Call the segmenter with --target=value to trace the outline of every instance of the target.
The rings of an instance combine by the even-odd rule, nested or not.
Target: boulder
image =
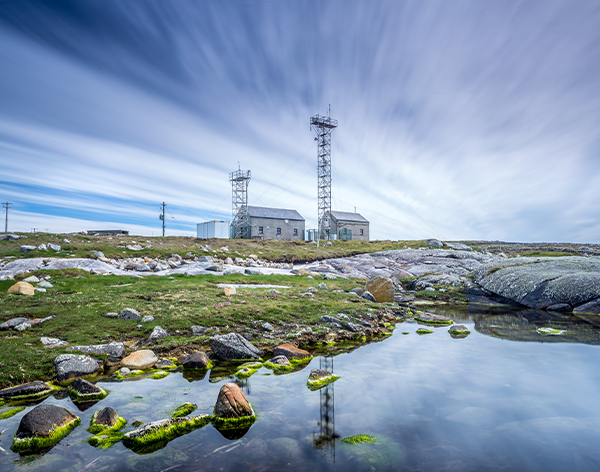
[[[269,363],[282,366],[290,366],[291,364],[288,358],[283,355],[279,355],[269,360]]]
[[[57,374],[58,382],[65,382],[78,377],[86,377],[95,375],[99,369],[99,365],[97,361],[89,356],[69,354],[62,354],[55,358],[54,363]]]
[[[227,383],[221,387],[214,409],[214,415],[215,417],[228,419],[254,416],[254,412],[238,385],[234,383]]]
[[[378,303],[390,302],[394,302],[394,296],[395,292],[393,282],[391,278],[379,276],[369,280],[366,284],[365,291],[370,292]]]
[[[43,281],[39,283],[38,282],[37,287],[46,288],[53,288],[53,285],[50,283],[46,281]]]
[[[168,359],[162,359],[157,362],[154,366],[154,368],[159,369],[171,368],[175,367],[175,363],[172,360]]]
[[[312,369],[307,381],[307,385],[311,388],[316,389],[331,383],[339,378],[339,377],[325,370],[319,369]]]
[[[138,311],[134,309],[130,308],[125,308],[119,313],[118,318],[122,320],[135,320],[140,319],[142,318]]]
[[[148,338],[149,343],[150,342],[155,341],[161,339],[165,337],[169,337],[170,336],[163,328],[159,326],[155,326],[152,332]]]
[[[453,320],[447,317],[426,312],[416,314],[414,317],[414,319],[419,322],[427,324],[444,325],[451,325],[453,322]]]
[[[149,315],[145,315],[141,320],[142,323],[154,321],[154,317]]]
[[[40,282],[40,279],[38,277],[34,276],[31,276],[24,279],[23,278],[23,282],[32,283],[36,283]]]
[[[114,357],[122,357],[125,352],[125,348],[123,343],[119,342],[112,342],[108,344],[95,345],[83,346],[73,346],[67,349],[69,350],[73,350],[82,352],[88,354],[105,354]]]
[[[280,356],[284,356],[288,359],[302,360],[303,359],[312,358],[312,355],[308,351],[301,349],[289,344],[283,344],[276,347],[273,352],[273,356],[277,357]]]
[[[261,325],[261,329],[265,331],[270,332],[274,331],[274,328],[270,323],[266,322]]]
[[[441,241],[434,239],[433,240],[429,240],[427,243],[430,247],[437,248],[441,248],[445,245]]]
[[[23,323],[29,322],[30,321],[26,318],[22,317],[17,317],[0,324],[0,330],[6,330],[13,329],[17,326]]]
[[[368,291],[366,291],[361,295],[361,298],[368,300],[368,301],[376,303],[377,301],[373,295]]]
[[[228,296],[236,295],[236,288],[232,286],[228,286],[223,288],[222,295],[226,296],[230,297]]]
[[[17,282],[8,289],[8,293],[14,293],[18,294],[31,296],[34,295],[34,287],[30,284],[26,282]]]
[[[113,408],[109,407],[105,407],[96,413],[94,417],[94,425],[101,425],[109,428],[115,426],[116,423],[119,417],[117,413]]]
[[[449,332],[452,336],[452,334],[457,335],[466,335],[470,334],[470,330],[464,325],[452,325],[449,329],[448,333]]]
[[[347,330],[353,332],[359,332],[362,330],[358,326],[353,323],[349,322],[345,323],[344,322],[343,327]]]
[[[191,326],[190,329],[193,335],[195,336],[199,336],[207,332],[209,328],[198,326]]]
[[[68,389],[71,394],[78,400],[98,400],[103,398],[108,394],[105,390],[93,384],[86,380],[80,378],[76,378],[69,386]]]
[[[474,250],[471,247],[461,243],[455,243],[445,242],[444,244],[448,247],[452,249],[459,250],[470,251]]]
[[[126,357],[121,361],[121,366],[134,370],[141,370],[151,368],[158,360],[158,358],[153,351],[149,350],[138,350]]]
[[[11,234],[3,234],[5,235],[0,235],[0,240],[8,240],[6,241],[16,240],[20,238],[20,236],[19,235]]]
[[[28,396],[41,396],[54,390],[51,386],[42,381],[35,381],[29,383],[5,389],[0,391],[0,399],[7,400],[15,397]]]
[[[24,253],[30,252],[38,248],[36,246],[28,245],[23,245],[20,247],[20,251]]]
[[[239,334],[234,333],[223,335],[216,335],[210,338],[209,343],[212,350],[218,358],[223,360],[246,359],[259,359],[263,352],[257,348]]]
[[[66,409],[55,405],[45,403],[35,407],[22,418],[17,431],[15,435],[13,444],[10,448],[15,452],[23,452],[32,450],[45,449],[51,447],[74,428],[81,420]],[[34,439],[38,439],[38,441],[31,441]]]
[[[43,346],[47,348],[51,348],[67,346],[69,345],[69,343],[65,341],[63,341],[57,338],[41,337],[40,340]]]
[[[210,366],[210,361],[208,357],[204,351],[199,351],[192,354],[185,359],[183,363],[183,369],[208,369]]]
[[[58,252],[59,251],[61,250],[61,247],[62,246],[50,243],[48,245],[47,243],[47,248]]]

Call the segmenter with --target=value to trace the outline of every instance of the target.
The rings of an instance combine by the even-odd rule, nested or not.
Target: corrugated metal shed
[[[337,221],[345,221],[365,223],[370,223],[363,216],[357,213],[337,211],[331,211],[331,216]]]
[[[262,218],[267,218],[289,220],[293,220],[304,221],[304,218],[295,210],[272,208],[252,206],[247,206],[249,217]]]

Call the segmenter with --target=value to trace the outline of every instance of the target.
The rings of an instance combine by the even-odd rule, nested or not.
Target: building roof
[[[364,223],[370,223],[363,216],[357,213],[337,211],[331,211],[330,213],[333,219],[337,221],[346,221]]]
[[[262,207],[252,206],[247,206],[249,217],[266,218],[278,219],[287,220],[295,220],[304,221],[304,219],[296,210],[273,208]]]

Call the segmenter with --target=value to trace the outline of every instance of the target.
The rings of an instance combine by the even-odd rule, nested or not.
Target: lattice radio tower
[[[338,121],[330,117],[330,105],[329,111],[327,116],[316,115],[310,118],[311,128],[315,131],[317,136],[315,139],[318,143],[318,215],[319,237],[322,239],[330,239],[330,233],[331,192],[331,134],[338,125]]]
[[[229,174],[229,179],[232,184],[232,217],[233,239],[245,239],[249,238],[249,221],[247,208],[248,206],[248,185],[251,178],[250,170],[245,171],[239,169]]]

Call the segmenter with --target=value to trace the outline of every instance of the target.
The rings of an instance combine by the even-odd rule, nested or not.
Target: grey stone
[[[276,289],[271,289],[266,292],[269,294],[280,294],[280,292]]]
[[[48,249],[51,249],[58,252],[59,251],[61,250],[61,247],[62,246],[50,243],[47,245]]]
[[[46,289],[44,288],[34,287],[34,290],[40,292],[46,292]]]
[[[261,330],[262,328],[265,332],[266,331],[270,332],[274,330],[274,328],[270,323],[266,322],[261,325]]]
[[[149,322],[154,321],[154,317],[149,315],[145,315],[141,320],[141,322]]]
[[[364,289],[360,288],[361,287],[357,287],[350,290],[350,292],[357,294],[359,296],[360,296],[364,293]]]
[[[54,364],[56,369],[58,381],[62,382],[70,380],[74,378],[90,376],[94,375],[98,372],[99,368],[98,362],[94,359],[88,356],[69,354],[63,354],[54,359]]]
[[[223,360],[246,359],[259,359],[263,352],[257,348],[240,335],[236,333],[231,333],[224,335],[216,335],[210,338],[209,343],[210,347],[218,358]]]
[[[461,243],[457,243],[445,242],[444,244],[448,247],[452,249],[461,250],[470,251],[474,250],[471,247]]]
[[[343,327],[349,331],[354,332],[360,332],[361,330],[361,328],[360,328],[353,323],[349,322],[343,324]]]
[[[100,251],[96,251],[95,253],[94,251],[94,256],[96,259],[103,258],[105,257],[104,253]]]
[[[329,273],[326,273],[323,277],[324,280],[333,280],[337,279],[337,276]]]
[[[131,373],[131,371],[130,369],[126,367],[123,367],[118,370],[120,371],[118,371],[121,376],[126,377]]]
[[[40,281],[38,277],[34,276],[31,276],[24,279],[23,282],[32,283],[36,283]]]
[[[307,279],[312,280],[314,280],[314,277],[312,275],[308,275],[307,278]]]
[[[15,440],[39,437],[49,437],[52,432],[55,428],[60,427],[77,419],[76,416],[64,408],[51,404],[45,403],[35,407],[26,414],[22,418],[15,436]]]
[[[192,354],[185,359],[182,364],[184,369],[206,369],[209,367],[210,361],[208,357],[204,351],[199,351]]]
[[[213,258],[210,256],[199,256],[198,258],[198,262],[208,262],[212,263],[213,262]]]
[[[433,239],[435,240],[429,240],[428,243],[429,246],[435,248],[441,248],[445,245],[440,241],[438,240]]]
[[[13,397],[23,396],[28,395],[33,395],[51,391],[51,387],[43,381],[35,381],[29,383],[5,389],[0,391],[0,399],[9,399]]]
[[[596,299],[586,303],[582,305],[577,306],[573,311],[579,313],[600,313],[600,299]]]
[[[24,322],[14,326],[14,328],[13,329],[17,331],[23,331],[27,329],[31,328],[32,325],[28,322]]]
[[[117,412],[111,407],[106,407],[96,413],[94,424],[99,425],[110,427],[114,426],[117,422],[118,416]]]
[[[362,293],[361,298],[365,299],[372,302],[376,303],[377,301],[373,295],[370,292],[366,291]]]
[[[332,317],[328,315],[324,315],[318,320],[322,323],[332,324],[336,326],[341,327],[342,325],[341,321],[336,318]]]
[[[28,245],[23,245],[20,247],[20,251],[24,253],[30,252],[38,248],[36,246]]]
[[[327,286],[323,283],[319,283],[321,284],[318,284],[317,288],[323,290],[327,290]]]
[[[101,388],[97,386],[86,380],[80,378],[76,378],[73,382],[69,384],[69,388],[82,395],[97,394],[103,393],[106,391]]]
[[[309,298],[314,298],[314,294],[312,293],[306,292],[308,293],[304,293],[300,296],[304,297]]]
[[[155,326],[153,330],[148,339],[148,341],[155,341],[162,338],[171,336],[160,326]]]
[[[547,307],[548,312],[549,311],[564,312],[569,312],[573,311],[572,306],[566,303],[561,303],[559,304],[555,304]]]
[[[191,326],[190,329],[191,330],[193,335],[198,336],[199,336],[207,332],[209,328],[198,326]]]
[[[283,355],[279,355],[271,359],[269,362],[273,364],[280,365],[288,366],[291,365],[289,360],[288,359],[288,358]]]
[[[135,266],[135,270],[139,272],[149,272],[153,270],[146,264],[139,264]]]
[[[125,352],[125,347],[123,343],[119,342],[111,342],[107,344],[73,346],[68,348],[68,350],[73,350],[82,352],[88,354],[104,354],[108,355],[112,357],[122,357]]]
[[[55,347],[68,346],[69,342],[63,341],[57,338],[41,337],[40,340],[43,346],[52,348]]]
[[[7,321],[1,324],[0,325],[0,330],[6,330],[13,329],[17,326],[21,324],[30,321],[26,318],[22,317],[17,317],[19,318],[14,318]]]
[[[119,314],[114,312],[109,312],[111,313],[106,313],[104,316],[108,318],[118,318]]]
[[[142,318],[138,311],[134,309],[130,308],[124,308],[118,316],[119,319],[124,320],[135,320],[140,319]]]
[[[44,245],[43,243],[38,246],[37,245],[37,249],[47,251],[47,247],[45,243]]]
[[[308,292],[317,292],[318,290],[317,288],[313,287],[309,287],[305,290]]]
[[[20,238],[20,236],[19,235],[11,234],[3,234],[5,235],[0,235],[0,240],[8,240],[6,241],[16,240]]]
[[[50,283],[46,281],[43,281],[39,283],[38,282],[37,287],[48,288],[53,288],[53,285]]]

